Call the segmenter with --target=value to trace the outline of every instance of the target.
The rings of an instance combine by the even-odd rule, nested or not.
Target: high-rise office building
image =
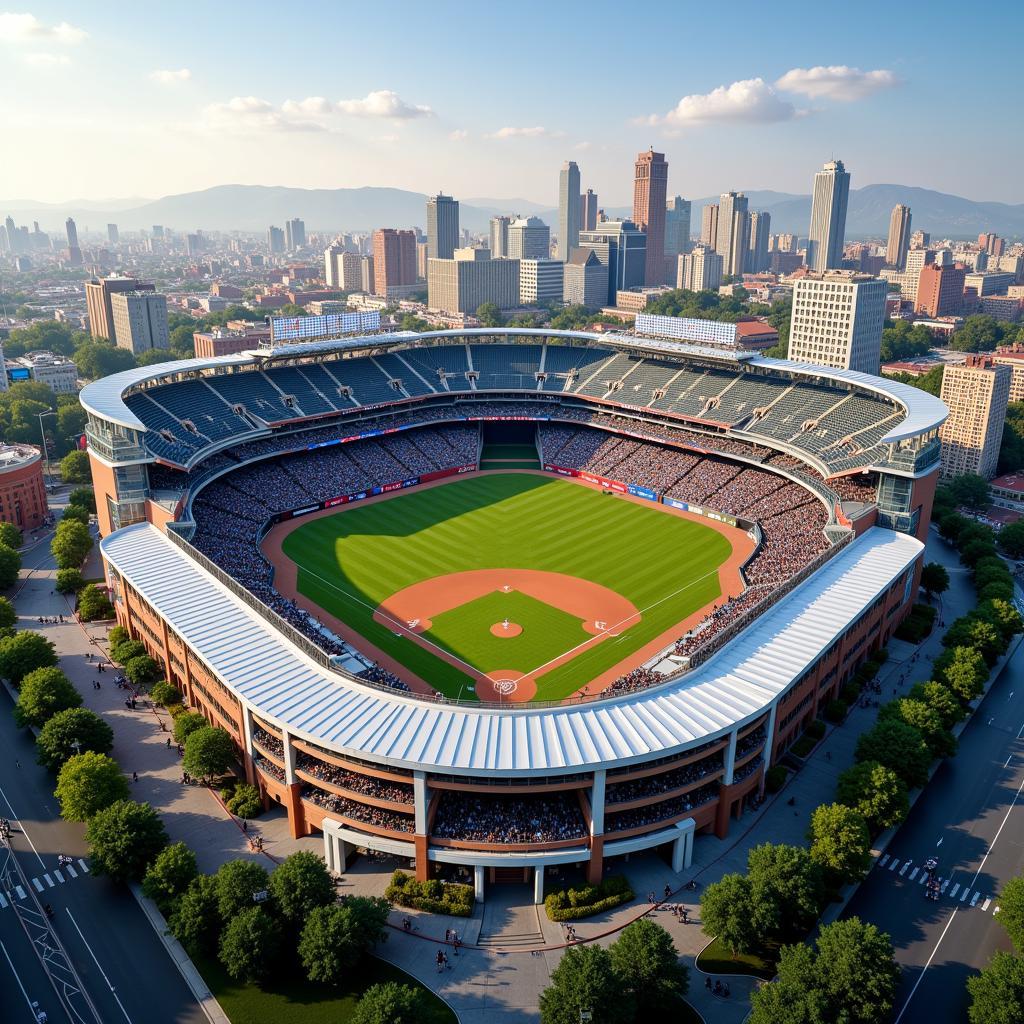
[[[933,262],[922,266],[918,273],[917,285],[914,300],[915,312],[931,317],[951,316],[960,313],[963,307],[966,275],[966,268],[963,264],[949,265],[939,265]]]
[[[840,267],[842,263],[850,179],[841,160],[836,160],[825,164],[822,171],[815,173],[807,254],[807,266],[814,271],[823,271]]]
[[[507,257],[513,259],[546,259],[550,257],[550,229],[542,220],[534,216],[519,218],[511,222],[508,228],[508,244]]]
[[[186,252],[188,256],[195,257],[202,253],[205,247],[203,243],[202,235],[198,233],[188,233],[186,236]]]
[[[325,272],[324,277],[327,287],[333,289],[344,290],[344,272],[343,259],[346,254],[346,249],[340,242],[334,241],[328,247],[324,253]]]
[[[563,286],[563,300],[567,306],[581,306],[591,309],[598,309],[607,302],[608,290],[608,267],[602,264],[594,250],[577,247],[564,267]]]
[[[719,204],[708,204],[702,210],[700,241],[703,246],[714,248],[717,242],[717,236],[719,212]]]
[[[691,222],[691,203],[680,196],[675,196],[667,201],[666,208],[665,235],[665,248],[666,266],[670,264],[674,269],[678,255],[691,251],[692,245],[690,238]],[[671,273],[666,279],[671,281]]]
[[[559,196],[558,259],[563,263],[567,261],[571,253],[578,245],[581,218],[580,197],[580,174],[577,164],[573,161],[565,161],[559,174]]]
[[[374,293],[380,296],[402,298],[406,297],[416,291],[416,236],[412,230],[376,229],[373,234]]]
[[[372,255],[360,255],[359,290],[370,295],[374,292],[375,284],[375,276],[374,259]]]
[[[164,227],[161,225],[152,225],[152,238],[163,239],[165,234]]]
[[[107,227],[108,243],[115,245],[119,243],[119,234],[118,225],[114,223],[108,223]]]
[[[910,247],[911,221],[912,217],[910,207],[898,203],[891,212],[886,254],[886,263],[890,266],[902,269],[906,263],[907,253]]]
[[[68,247],[68,262],[73,265],[78,265],[82,263],[82,256],[79,244],[76,224],[73,218],[68,217],[65,224]]]
[[[501,215],[491,218],[490,223],[489,239],[492,258],[508,258],[508,230],[512,219],[507,216]]]
[[[281,228],[274,226],[268,227],[267,240],[268,249],[271,254],[279,254],[285,252],[285,233]]]
[[[747,263],[747,270],[752,273],[761,273],[767,270],[770,264],[768,245],[771,224],[770,213],[762,211],[754,211],[750,215],[749,253]]]
[[[789,352],[790,360],[878,375],[881,342],[888,283],[883,280],[850,270],[829,270],[822,272],[812,272],[794,283]]]
[[[945,364],[939,397],[949,409],[949,416],[939,429],[941,468],[942,476],[948,478],[974,473],[990,480],[995,475],[1010,392],[1012,372],[1011,366],[996,364],[989,355],[968,355],[965,365]]]
[[[788,233],[781,233],[771,237],[769,245],[769,251],[775,252],[796,253],[797,238],[794,234]]]
[[[459,245],[459,203],[451,197],[440,193],[429,198],[427,204],[427,222],[428,258],[451,259],[455,250]]]
[[[522,305],[544,305],[548,303],[561,303],[563,299],[564,277],[563,270],[564,266],[563,261],[551,259],[521,259],[519,273],[520,301]]]
[[[646,236],[632,221],[598,221],[594,231],[580,233],[580,248],[593,250],[601,263],[608,268],[608,293],[604,302],[614,305],[616,293],[644,285],[646,266]]]
[[[721,284],[723,273],[722,269],[723,265],[722,257],[709,246],[697,245],[690,252],[677,256],[677,267],[676,288],[697,291],[716,291]]]
[[[930,244],[930,233],[922,230],[914,230],[910,237],[910,248],[927,248]]]
[[[519,274],[520,263],[518,259],[428,259],[428,307],[451,313],[475,313],[479,305],[492,302],[501,309],[515,308],[520,303]]]
[[[636,229],[644,233],[646,238],[644,283],[649,286],[662,284],[664,280],[665,235],[668,165],[662,153],[656,153],[652,149],[638,154],[635,164],[633,218]]]
[[[288,251],[293,251],[304,247],[306,243],[305,223],[297,217],[290,220],[286,221],[285,230],[285,243]]]
[[[8,215],[5,219],[4,225],[5,229],[7,245],[7,251],[14,253],[19,252],[18,243],[18,232],[15,222],[12,217]]]
[[[581,207],[581,211],[580,230],[592,231],[596,225],[598,210],[598,196],[593,190],[588,188],[584,194],[580,197]]]
[[[154,349],[169,349],[169,337],[166,296],[152,292],[117,292],[111,295],[111,302],[114,330],[114,340],[117,346],[137,354]]]
[[[86,283],[85,290],[91,337],[114,342],[115,332],[112,307],[112,295],[121,292],[152,292],[156,290],[152,283],[144,283],[130,277],[110,277],[101,279],[94,279]]]
[[[743,193],[729,192],[721,195],[718,206],[717,229],[716,239],[713,244],[723,261],[723,271],[725,275],[740,276],[744,272],[749,244],[750,223],[748,211],[748,199]]]

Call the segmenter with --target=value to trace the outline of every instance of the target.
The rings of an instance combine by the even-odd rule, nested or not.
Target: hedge
[[[765,776],[765,787],[767,791],[772,794],[776,793],[781,789],[785,782],[788,773],[785,767],[780,764],[776,764],[768,769]]]
[[[434,913],[465,917],[472,916],[474,901],[474,890],[472,885],[432,880],[421,882],[396,869],[385,892],[385,898],[393,904]]]
[[[906,617],[895,630],[894,636],[898,639],[916,644],[920,643],[931,633],[937,613],[936,609],[930,605],[920,604],[914,604]]]
[[[633,899],[634,893],[625,877],[620,875],[611,875],[596,886],[586,885],[579,888],[564,889],[547,895],[544,901],[545,909],[549,919],[556,922],[573,920],[601,913]]]
[[[843,722],[849,710],[849,705],[843,700],[831,700],[826,705],[824,711],[824,715],[827,720],[837,724]]]

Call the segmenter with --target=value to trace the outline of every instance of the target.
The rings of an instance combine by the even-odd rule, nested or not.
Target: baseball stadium
[[[386,333],[366,314],[344,332],[325,318],[277,321],[263,347],[234,355],[160,363],[103,378],[82,390],[106,577],[119,622],[147,647],[191,706],[232,735],[248,779],[287,813],[293,836],[322,835],[328,865],[339,872],[359,849],[407,860],[420,880],[471,872],[480,901],[490,883],[531,881],[541,902],[546,868],[574,864],[595,882],[608,864],[637,851],[656,850],[680,872],[701,832],[722,837],[764,787],[765,775],[908,613],[915,597],[939,462],[938,429],[947,413],[939,399],[891,380],[743,352],[732,325],[640,315],[628,333],[496,328]]]

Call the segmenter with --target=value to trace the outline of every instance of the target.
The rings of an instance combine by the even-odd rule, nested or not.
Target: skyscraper
[[[269,226],[267,236],[268,249],[271,254],[279,254],[284,252],[285,248],[285,234],[283,230],[275,226]]]
[[[970,473],[990,479],[995,475],[1009,398],[1012,374],[1011,366],[996,365],[990,355],[967,355],[965,365],[945,364],[939,396],[949,409],[949,416],[939,429],[941,468],[942,476],[948,478]]]
[[[578,246],[581,216],[580,199],[580,174],[577,164],[573,161],[565,161],[559,174],[559,201],[558,258],[562,263],[567,262],[573,249]]]
[[[743,193],[729,192],[721,195],[718,206],[717,233],[713,246],[717,253],[722,256],[724,275],[740,276],[744,272],[749,244],[750,226],[748,210],[748,199]]]
[[[580,248],[593,250],[602,264],[608,268],[608,294],[606,302],[613,305],[618,291],[623,291],[643,285],[646,266],[646,236],[630,221],[614,221],[606,220],[598,222],[593,232],[581,232]]]
[[[511,218],[506,215],[491,217],[489,239],[492,258],[506,258],[508,254],[508,231]]]
[[[427,200],[427,216],[428,260],[432,258],[451,259],[455,250],[459,245],[459,203],[451,197],[440,193]]]
[[[108,241],[111,244],[118,244],[119,240],[119,234],[118,225],[114,223],[108,223],[107,227]]]
[[[518,218],[508,226],[508,257],[514,259],[547,259],[550,255],[550,229],[541,219],[532,216],[525,218]]]
[[[850,176],[841,161],[836,160],[825,164],[822,171],[815,173],[807,253],[807,265],[811,270],[822,271],[841,267],[850,181]]]
[[[75,265],[82,263],[82,256],[79,244],[76,225],[73,218],[68,217],[66,221],[66,233],[68,245],[68,262]]]
[[[660,285],[664,279],[665,229],[668,165],[663,154],[649,150],[639,154],[635,163],[633,218],[636,229],[646,234],[646,259],[644,283],[649,286]]]
[[[398,230],[389,228],[373,231],[374,294],[386,297],[404,297],[416,290],[416,236],[412,230]]]
[[[112,305],[112,296],[119,292],[155,292],[154,284],[144,283],[130,277],[110,277],[102,279],[94,279],[86,283],[85,290],[91,337],[99,339],[115,341],[115,332]]]
[[[886,263],[890,266],[898,268],[904,267],[910,243],[911,223],[911,210],[907,205],[897,204],[893,209],[891,214],[886,255]]]
[[[293,251],[303,247],[306,242],[305,225],[301,219],[296,217],[286,222],[285,229],[285,240],[287,251]]]
[[[769,263],[768,240],[769,242],[771,219],[769,213],[755,211],[750,214],[750,226],[749,253],[747,265],[748,271],[752,273],[760,273],[768,269]]]
[[[700,241],[702,245],[712,248],[716,246],[719,209],[718,204],[708,204],[702,210]]]
[[[580,198],[581,210],[580,230],[590,231],[594,230],[597,222],[598,204],[598,196],[593,190],[588,188]]]
[[[119,348],[123,348],[136,354],[153,349],[169,349],[169,335],[166,296],[152,292],[120,291],[111,295],[111,303],[115,342]]]
[[[676,287],[695,291],[710,290],[717,290],[721,283],[722,275],[722,258],[710,246],[698,245],[691,252],[677,256],[677,269]]]
[[[666,266],[669,259],[674,268],[678,255],[689,252],[692,246],[690,241],[691,219],[691,203],[678,195],[667,201],[666,208],[665,245]],[[667,279],[672,279],[670,274]]]

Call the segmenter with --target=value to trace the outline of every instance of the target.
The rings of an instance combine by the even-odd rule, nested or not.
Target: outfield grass
[[[705,525],[555,478],[509,472],[457,480],[432,489],[407,491],[384,502],[350,508],[300,525],[284,539],[283,552],[298,565],[298,590],[448,696],[472,695],[472,677],[412,641],[373,621],[373,610],[392,593],[423,580],[460,571],[505,567],[560,572],[600,584],[624,596],[642,612],[642,621],[539,679],[537,699],[560,699],[720,595],[717,569],[731,554],[726,537]],[[523,634],[520,650],[532,650],[533,669],[547,661],[549,634],[563,631],[553,608],[548,613],[550,629],[532,627]],[[490,643],[486,629],[468,628],[464,640],[453,637],[444,621],[445,644]],[[576,646],[568,635],[563,650]],[[496,644],[519,644],[505,638]]]

